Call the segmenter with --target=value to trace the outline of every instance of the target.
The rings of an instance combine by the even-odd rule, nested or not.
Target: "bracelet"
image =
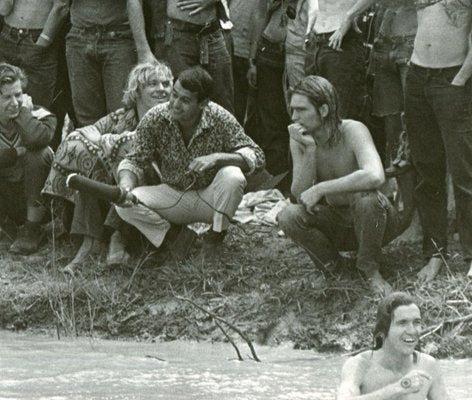
[[[38,36],[41,38],[49,42],[52,42],[52,39],[47,35],[43,33],[42,33]]]

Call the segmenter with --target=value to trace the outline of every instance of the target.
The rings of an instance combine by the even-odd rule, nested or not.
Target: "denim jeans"
[[[257,75],[256,105],[257,113],[257,128],[254,133],[253,138],[256,143],[261,147],[265,154],[266,158],[266,168],[271,174],[276,175],[289,170],[288,153],[289,155],[289,137],[287,127],[290,123],[290,118],[287,112],[283,88],[283,81],[285,58],[282,44],[273,44],[263,38],[260,41],[256,57]]]
[[[56,43],[46,48],[36,45],[35,43],[39,36],[41,30],[24,30],[12,28],[5,24],[0,35],[0,61],[9,63],[23,69],[28,79],[28,83],[26,91],[32,98],[35,105],[40,105],[47,108],[50,108],[53,98],[56,82],[58,58],[58,47]]]
[[[172,70],[173,74],[177,77],[181,71],[193,66],[200,65],[207,70],[214,80],[214,85],[210,97],[211,100],[219,104],[232,113],[234,113],[234,101],[233,96],[234,90],[231,60],[222,30],[201,35],[170,28],[172,30],[166,39],[168,47],[166,52],[168,61]]]
[[[101,117],[121,107],[123,91],[129,73],[136,62],[136,52],[131,30],[125,26],[107,29],[102,27],[81,29],[73,26],[66,37],[66,54],[74,108],[79,125],[83,126],[93,124]]]
[[[411,64],[407,76],[405,104],[405,115],[413,162],[418,173],[419,182],[415,190],[416,198],[423,230],[423,250],[425,258],[429,258],[441,251],[445,253],[447,249],[447,200],[446,171],[450,172],[453,184],[456,207],[456,216],[462,248],[466,259],[472,259],[472,82],[470,78],[464,87],[452,86],[451,82],[460,67],[437,69],[424,68]]]
[[[314,39],[307,49],[307,54],[305,60],[305,71],[306,75],[319,75],[325,78],[335,87],[340,99],[340,114],[342,118],[362,119],[366,99],[365,76],[365,55],[362,38],[359,34],[349,31],[343,39],[342,47],[342,51],[334,50],[328,46],[329,34],[323,34],[322,39]]]
[[[337,260],[338,251],[348,251],[357,250],[357,258],[356,265],[359,270],[369,273],[378,270],[381,247],[398,235],[400,226],[398,214],[390,202],[382,193],[374,191],[368,192],[360,192],[349,195],[350,205],[345,207],[339,207],[328,205],[319,205],[313,215],[306,212],[304,206],[297,204],[288,206],[279,213],[277,218],[280,227],[288,237],[305,249],[317,267],[321,268]]]
[[[7,216],[17,224],[20,225],[26,220],[26,205],[34,206],[41,201],[41,190],[45,182],[49,172],[53,156],[52,150],[48,147],[40,150],[27,151],[23,157],[22,161],[18,167],[23,169],[23,180],[16,182],[10,182],[4,179],[0,180],[0,216],[2,220]]]

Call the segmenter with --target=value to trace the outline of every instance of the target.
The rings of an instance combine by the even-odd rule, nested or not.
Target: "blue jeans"
[[[166,39],[167,48],[166,52],[168,61],[173,73],[177,78],[181,71],[193,66],[200,65],[207,70],[214,80],[214,84],[213,89],[210,95],[210,99],[222,106],[233,114],[234,112],[234,102],[233,95],[234,91],[231,59],[228,51],[223,33],[221,29],[215,32],[201,35],[180,30],[174,28],[170,28],[171,32]],[[172,21],[167,22],[172,26]]]
[[[289,205],[279,213],[277,217],[280,228],[296,243],[306,250],[308,254],[317,267],[321,268],[336,260],[338,256],[338,251],[348,251],[357,250],[357,258],[356,265],[359,270],[368,273],[378,270],[382,245],[386,244],[398,235],[400,226],[398,214],[390,202],[382,193],[374,191],[358,192],[349,195],[349,206],[341,207],[320,204],[314,214],[308,214],[303,206],[298,204]]]
[[[88,28],[84,29],[72,27],[66,38],[66,54],[74,108],[77,120],[80,126],[93,124],[101,117],[121,107],[121,101],[128,74],[136,62],[136,51],[131,31],[128,26]]]
[[[342,51],[334,50],[328,46],[328,41],[331,33],[316,35],[308,47],[305,62],[305,71],[306,75],[320,75],[329,81],[335,88],[339,96],[340,102],[340,114],[342,118],[363,119],[365,111],[366,94],[365,81],[365,52],[361,35],[349,30],[343,40],[342,47]]]
[[[445,253],[447,249],[447,200],[446,171],[451,172],[456,206],[456,216],[458,228],[465,259],[472,259],[472,82],[470,78],[464,87],[451,86],[451,82],[460,67],[437,69],[424,68],[411,64],[407,75],[405,105],[405,116],[413,162],[417,170],[419,182],[415,190],[415,194],[423,230],[423,250],[425,258],[429,258],[441,251]]]
[[[50,108],[53,98],[56,83],[57,71],[58,45],[54,43],[46,49],[35,44],[42,30],[25,30],[13,28],[5,24],[0,34],[0,60],[19,67],[23,69],[28,79],[28,83],[26,91],[32,98],[34,104]]]

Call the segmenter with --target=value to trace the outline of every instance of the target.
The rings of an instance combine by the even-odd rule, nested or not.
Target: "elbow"
[[[382,169],[379,171],[369,173],[369,177],[370,189],[379,189],[385,182],[385,176]]]

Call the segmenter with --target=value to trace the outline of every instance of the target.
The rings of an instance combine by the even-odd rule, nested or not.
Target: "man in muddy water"
[[[425,282],[433,280],[440,270],[447,252],[447,232],[448,228],[447,209],[446,170],[451,173],[456,205],[456,217],[464,258],[472,276],[472,78],[472,0],[416,0],[418,28],[406,81],[405,114],[413,161],[418,173],[419,181],[415,191],[423,232],[423,253],[427,263],[418,274],[419,280]],[[366,8],[373,4],[376,0],[359,0],[348,13],[353,18]],[[401,4],[401,1],[386,0],[386,3]]]
[[[336,261],[339,250],[357,250],[356,266],[364,275],[373,291],[380,294],[390,293],[392,289],[379,273],[379,258],[382,245],[393,239],[398,233],[399,220],[396,211],[388,199],[379,190],[385,180],[382,164],[369,132],[365,125],[353,120],[342,120],[338,113],[339,102],[335,88],[324,78],[317,76],[307,76],[293,89],[290,103],[293,123],[289,126],[290,146],[293,162],[293,178],[291,190],[298,203],[288,206],[278,214],[278,222],[284,233],[305,249],[317,267],[326,268]]]
[[[383,299],[378,306],[376,322],[374,330],[374,350],[365,351],[347,360],[343,367],[341,381],[337,395],[337,400],[372,399],[380,400],[399,399],[424,400],[449,400],[437,361],[432,357],[418,351],[421,328],[421,317],[420,310],[414,298],[404,293],[395,292]]]

